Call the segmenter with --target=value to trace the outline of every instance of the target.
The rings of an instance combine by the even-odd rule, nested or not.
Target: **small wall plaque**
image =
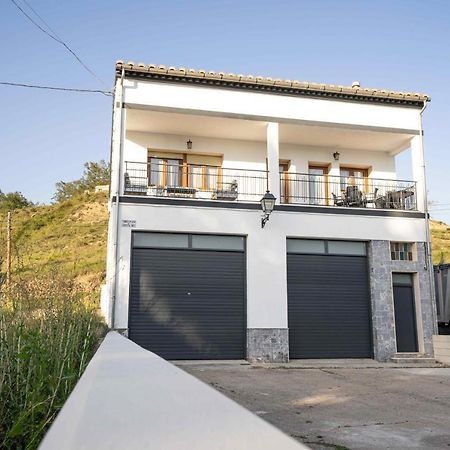
[[[131,228],[136,228],[136,220],[124,219],[122,219],[122,227]]]

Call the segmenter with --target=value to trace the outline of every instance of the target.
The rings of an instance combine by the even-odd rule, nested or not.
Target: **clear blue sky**
[[[432,216],[450,222],[450,160],[448,146],[450,110],[450,1],[320,1],[215,1],[87,0],[68,1],[52,0],[26,0],[110,87],[113,82],[115,60],[121,59],[139,62],[172,65],[347,85],[356,79],[366,86],[428,93],[433,98],[425,113],[425,138],[430,200],[434,201]],[[109,158],[111,114],[111,99],[102,95],[53,92],[0,86],[2,110],[0,124],[0,189],[6,191],[19,190],[34,201],[50,202],[55,182],[80,177],[84,161]],[[17,82],[85,88],[102,88],[98,81],[83,69],[64,49],[33,26],[17,9],[10,0],[3,0],[0,5],[1,81]],[[401,157],[399,175],[408,177],[411,172]],[[24,0],[15,0],[25,8]]]

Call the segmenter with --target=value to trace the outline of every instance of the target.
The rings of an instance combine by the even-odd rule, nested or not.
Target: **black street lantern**
[[[187,149],[190,150],[192,149],[192,141],[189,139],[186,143]]]
[[[266,223],[269,219],[269,217],[273,210],[275,205],[276,199],[274,195],[268,190],[267,190],[260,202],[262,208],[263,214],[261,222],[261,226],[263,229]]]

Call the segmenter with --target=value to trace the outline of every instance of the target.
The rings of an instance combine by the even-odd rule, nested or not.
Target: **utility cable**
[[[103,86],[108,87],[106,83],[91,70],[72,49],[62,40],[36,12],[32,7],[25,2],[41,21],[51,30],[53,34],[50,33],[46,30],[33,19],[15,0],[10,1],[20,10],[22,14],[40,30],[52,39],[61,45],[75,57],[76,59],[84,68],[87,71],[100,82]]]
[[[6,82],[0,81],[0,85],[19,87],[31,88],[42,89],[62,91],[76,92],[91,93],[100,93],[107,96],[112,96],[112,92],[110,91],[90,89],[74,88],[70,88],[51,86],[37,85],[18,83],[10,82]]]

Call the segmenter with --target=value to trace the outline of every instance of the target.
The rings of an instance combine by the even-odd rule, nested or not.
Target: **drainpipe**
[[[123,123],[122,111],[123,107],[124,93],[123,85],[124,81],[124,68],[122,68],[121,79],[120,84],[121,90],[119,110],[120,112],[118,121],[114,120],[113,123],[118,122],[119,130],[118,137],[119,135],[119,149],[117,169],[117,177],[116,188],[114,193],[115,199],[115,225],[113,229],[112,239],[113,245],[113,262],[112,275],[113,279],[112,284],[110,317],[111,319],[111,328],[115,330],[115,311],[116,303],[117,281],[117,270],[118,246],[119,224],[119,213],[121,170],[122,141]],[[112,158],[111,159],[111,163],[113,163]]]
[[[432,303],[433,329],[433,334],[437,334],[437,324],[436,307],[434,287],[434,282],[433,267],[431,249],[431,239],[429,218],[428,203],[427,192],[426,177],[425,156],[423,156],[422,172],[423,178],[423,194],[425,210],[425,233],[426,237],[425,254],[425,269],[427,270],[429,279],[430,300]],[[420,131],[422,150],[423,153],[423,113],[427,106],[426,100],[420,112]]]

